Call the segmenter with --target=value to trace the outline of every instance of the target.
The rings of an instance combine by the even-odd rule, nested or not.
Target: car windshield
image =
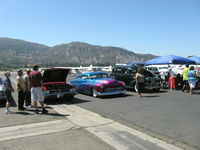
[[[108,74],[92,74],[94,75],[90,75],[90,79],[104,78],[108,78],[109,77]]]

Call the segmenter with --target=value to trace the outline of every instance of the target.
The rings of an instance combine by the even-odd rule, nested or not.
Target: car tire
[[[73,101],[74,99],[74,95],[70,95],[72,96],[67,96],[67,100],[69,101]]]
[[[131,81],[130,86],[131,88],[135,93],[136,89],[135,91],[135,86],[136,82],[135,81]]]
[[[156,88],[158,89],[154,89],[154,92],[159,92],[160,90],[160,88]]]
[[[92,88],[92,96],[96,98],[98,96],[97,91],[95,88]]]

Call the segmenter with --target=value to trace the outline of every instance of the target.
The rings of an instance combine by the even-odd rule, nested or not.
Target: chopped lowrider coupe
[[[52,68],[48,69],[45,69],[43,73],[43,87],[45,99],[50,98],[60,98],[65,97],[70,100],[73,100],[74,96],[76,93],[76,91],[74,87],[66,82],[66,79],[68,74],[70,70],[71,69],[61,68]]]
[[[76,87],[77,92],[92,95],[93,97],[109,95],[114,95],[121,94],[126,92],[125,85],[123,81],[118,81],[114,79],[110,78],[108,74],[103,72],[90,72],[86,73],[81,73],[77,78],[73,79],[70,83],[74,86]]]

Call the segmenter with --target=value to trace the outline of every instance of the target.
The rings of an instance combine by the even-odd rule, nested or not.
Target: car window
[[[90,75],[90,79],[96,79],[98,77],[95,73],[95,75]]]
[[[153,77],[154,75],[150,72],[144,69],[143,72],[145,77]]]
[[[102,74],[102,78],[108,78],[109,77],[108,74]]]
[[[114,67],[113,72],[118,73],[122,73],[122,68],[115,68]]]
[[[82,79],[88,79],[88,76],[87,75],[83,75],[79,77]]]
[[[93,74],[95,75],[90,75],[90,79],[103,78],[108,78],[109,77],[108,74]]]

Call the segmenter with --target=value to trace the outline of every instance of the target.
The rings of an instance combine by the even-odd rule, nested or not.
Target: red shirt
[[[42,80],[42,76],[40,72],[38,71],[33,70],[33,71],[30,72],[29,76],[30,86],[33,87],[41,87],[42,85],[41,86]]]

